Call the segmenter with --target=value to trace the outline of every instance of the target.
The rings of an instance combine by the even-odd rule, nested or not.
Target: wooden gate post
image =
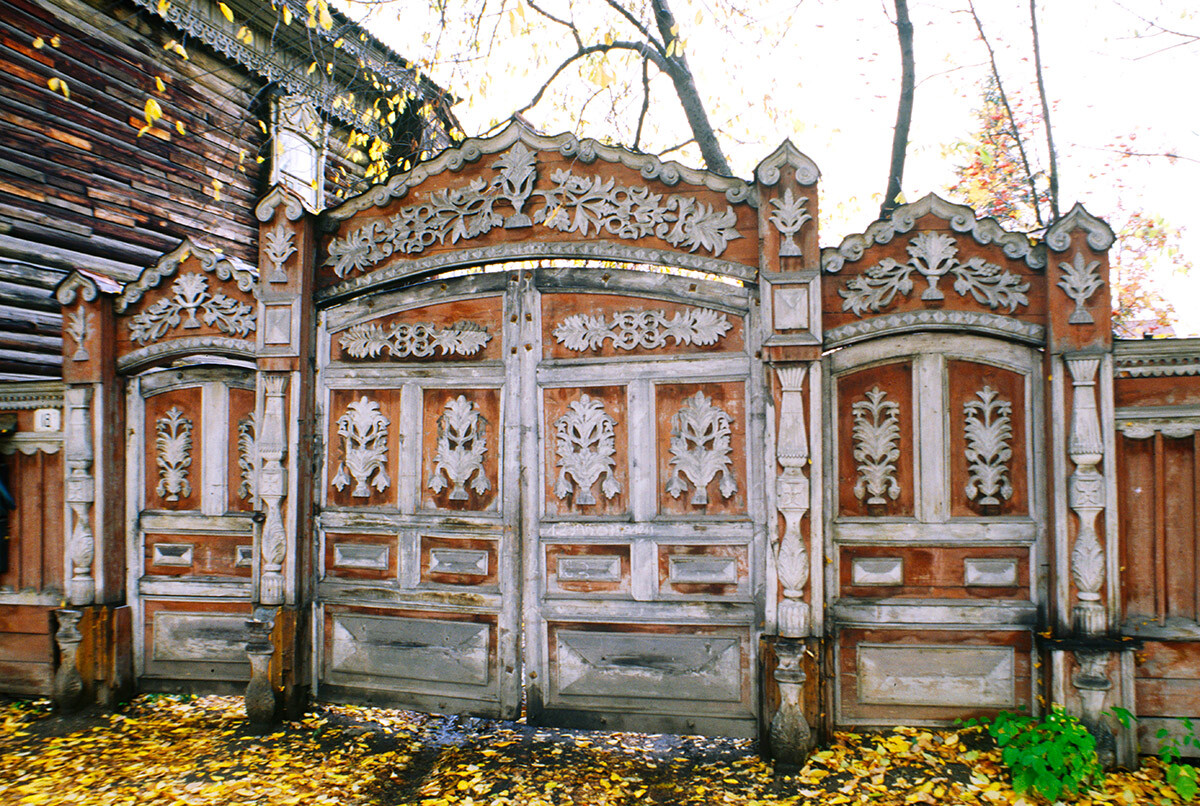
[[[1132,763],[1136,756],[1133,731],[1122,731],[1117,742],[1117,721],[1103,713],[1112,706],[1132,706],[1133,652],[1114,637],[1119,620],[1118,534],[1115,453],[1111,306],[1107,250],[1115,238],[1110,228],[1078,205],[1051,226],[1046,234],[1047,356],[1051,407],[1049,473],[1054,527],[1052,581],[1054,607],[1051,647],[1051,700],[1067,704],[1096,737],[1103,764]]]
[[[812,725],[819,717],[819,677],[817,664],[823,620],[821,585],[823,560],[822,543],[812,525],[821,522],[820,438],[809,442],[808,433],[820,435],[820,283],[817,231],[817,167],[787,140],[756,168],[759,212],[760,276],[764,356],[769,369],[766,381],[771,392],[765,452],[768,478],[776,479],[767,491],[768,504],[778,513],[767,521],[772,550],[767,582],[765,621],[770,660],[764,666],[764,710],[776,709],[770,721],[770,754],[782,768],[801,767],[816,741]]]
[[[115,324],[112,296],[121,288],[109,279],[74,271],[57,287],[56,298],[63,307],[64,453],[64,540],[63,575],[66,602],[71,608],[57,611],[60,666],[55,678],[55,696],[61,707],[68,708],[95,701],[109,706],[131,690],[131,638],[128,608],[121,605],[125,598],[125,533],[121,504],[124,500],[124,420],[123,391],[115,370]]]
[[[259,248],[256,409],[256,491],[260,515],[255,617],[267,625],[274,652],[268,653],[253,645],[251,690],[260,693],[270,684],[289,713],[298,710],[306,698],[309,654],[304,646],[305,607],[311,599],[311,573],[312,407],[313,291],[315,255],[315,218],[296,194],[279,184],[260,201],[255,212],[260,223]],[[253,704],[256,721],[270,720],[261,696]],[[269,655],[270,665],[261,661]]]

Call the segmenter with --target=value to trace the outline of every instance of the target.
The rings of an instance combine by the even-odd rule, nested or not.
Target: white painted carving
[[[275,227],[267,231],[264,238],[266,256],[271,270],[267,277],[267,281],[273,283],[286,283],[288,278],[283,265],[297,251],[294,245],[294,233],[280,221]]]
[[[523,144],[518,142],[492,165],[500,171],[498,179],[500,191],[513,207],[514,213],[505,218],[504,227],[508,229],[527,227],[532,225],[532,219],[522,211],[531,194],[536,180],[536,155]]]
[[[1075,303],[1075,308],[1068,318],[1068,324],[1094,324],[1094,319],[1090,311],[1083,307],[1087,301],[1103,284],[1098,271],[1099,261],[1095,260],[1086,263],[1082,253],[1077,251],[1071,263],[1063,262],[1059,265],[1064,274],[1057,284]]]
[[[91,522],[93,504],[95,497],[95,479],[92,471],[94,460],[92,433],[91,389],[84,386],[66,388],[64,392],[64,401],[67,409],[64,433],[64,455],[66,467],[65,500],[69,509],[70,519],[66,550],[66,569],[69,574],[67,585],[68,601],[73,605],[88,605],[94,601],[95,586],[91,568],[95,553],[94,535]]]
[[[675,346],[695,344],[701,346],[713,345],[730,330],[732,325],[724,313],[705,308],[688,308],[669,317],[665,310],[621,311],[609,317],[580,314],[569,316],[554,328],[555,339],[571,351],[599,350],[607,340],[617,349],[630,350],[635,348],[656,349],[668,345],[668,339],[673,339]]]
[[[64,329],[67,335],[71,337],[76,343],[76,348],[72,356],[72,360],[78,362],[88,360],[90,356],[86,348],[86,342],[91,324],[94,323],[94,314],[88,312],[81,307],[75,309],[67,318],[67,323]]]
[[[346,411],[338,420],[338,436],[342,439],[343,457],[332,483],[340,492],[353,481],[355,485],[351,496],[362,498],[370,497],[369,483],[381,492],[390,487],[391,481],[386,469],[388,448],[387,431],[391,421],[382,414],[378,403],[364,396],[349,404]]]
[[[1076,630],[1086,635],[1103,634],[1106,629],[1106,612],[1100,600],[1105,576],[1105,555],[1096,530],[1096,519],[1105,507],[1104,478],[1097,468],[1105,455],[1094,390],[1096,373],[1101,359],[1097,357],[1067,357],[1066,363],[1073,382],[1073,407],[1067,453],[1076,468],[1068,480],[1068,504],[1078,518],[1079,528],[1071,555],[1071,568],[1079,599],[1075,607]]]
[[[350,327],[339,339],[342,347],[351,358],[376,358],[386,351],[389,357],[397,359],[412,357],[423,358],[432,356],[437,352],[444,356],[459,355],[468,356],[473,355],[483,349],[493,337],[485,327],[469,321],[461,321],[445,328],[426,323],[408,324],[393,324],[386,330],[378,324],[361,324]]]
[[[1012,402],[1000,399],[996,390],[986,384],[976,394],[978,400],[968,400],[964,405],[966,446],[965,451],[968,468],[968,479],[965,490],[968,499],[982,506],[995,506],[1012,497],[1013,490],[1009,477],[1008,462],[1012,459],[1011,440],[1013,435],[1011,423]]]
[[[717,257],[722,254],[729,241],[742,237],[736,230],[736,212],[728,206],[722,212],[689,196],[671,195],[664,198],[645,187],[618,186],[612,178],[606,181],[600,176],[584,177],[559,168],[550,175],[555,187],[534,194],[544,198],[546,204],[535,213],[533,221],[563,232],[577,232],[582,235],[606,233],[624,239],[638,239],[653,235],[675,246],[693,252],[702,247]]]
[[[448,402],[437,421],[438,428],[434,475],[429,484],[430,489],[440,493],[447,485],[452,485],[450,500],[468,500],[468,495],[464,486],[468,484],[477,493],[482,495],[492,487],[486,476],[483,461],[487,449],[486,428],[487,422],[475,404],[462,395]]]
[[[729,415],[717,406],[700,391],[685,401],[673,418],[670,445],[672,472],[666,484],[666,491],[675,499],[687,489],[687,481],[695,488],[690,502],[694,507],[708,504],[707,485],[720,473],[719,489],[723,498],[731,498],[737,491],[736,479],[730,471],[731,460],[731,421]]]
[[[256,494],[256,470],[255,466],[256,456],[256,429],[255,414],[252,412],[239,421],[237,426],[238,444],[238,466],[241,480],[238,489],[237,494],[240,499],[251,500]]]
[[[956,259],[958,248],[954,238],[940,232],[920,232],[911,239],[907,249],[911,259],[902,264],[890,258],[885,258],[862,274],[848,280],[845,287],[837,291],[844,300],[842,308],[862,317],[867,311],[878,312],[891,303],[896,295],[907,296],[913,288],[912,272],[919,272],[929,285],[920,298],[928,302],[946,298],[938,283],[943,276],[950,274],[955,278],[954,289],[960,296],[972,295],[976,301],[993,309],[1006,306],[1010,314],[1020,305],[1028,305],[1028,283],[1021,281],[1020,277],[978,257],[962,262]]]
[[[1148,439],[1161,432],[1164,437],[1176,439],[1192,437],[1200,428],[1200,417],[1157,418],[1120,421],[1119,415],[1118,429],[1123,436],[1132,439]]]
[[[560,499],[565,499],[573,493],[575,506],[590,506],[597,503],[590,489],[602,476],[601,491],[610,500],[622,490],[613,472],[615,447],[615,419],[605,411],[603,402],[584,394],[580,399],[569,404],[567,413],[558,418],[555,422],[559,474],[555,486],[555,494]]]
[[[776,448],[776,459],[783,469],[776,479],[777,508],[784,518],[785,527],[775,547],[777,576],[784,589],[784,599],[777,608],[778,633],[784,638],[800,638],[808,635],[809,609],[802,597],[809,578],[809,555],[801,530],[801,522],[809,507],[810,483],[804,471],[810,457],[805,424],[802,389],[807,367],[801,366],[781,367],[776,370],[782,388],[779,429]]]
[[[853,491],[859,500],[865,499],[868,505],[880,505],[888,503],[885,495],[894,500],[899,496],[900,488],[896,475],[896,463],[899,457],[898,441],[900,436],[898,403],[887,400],[885,391],[876,386],[866,392],[866,399],[853,403],[851,410],[854,423],[852,433],[854,442],[853,457],[857,465],[858,478]]]
[[[191,486],[188,478],[189,468],[192,463],[192,435],[193,423],[178,406],[174,406],[156,420],[156,460],[160,477],[156,490],[157,495],[168,501],[177,501],[182,497],[187,498],[191,493]]]
[[[769,219],[781,234],[779,257],[801,256],[801,250],[794,237],[811,218],[806,210],[807,198],[802,196],[797,198],[791,188],[787,188],[782,199],[771,199],[770,204],[773,209]]]
[[[184,329],[197,329],[203,323],[231,335],[243,337],[255,330],[255,313],[253,307],[219,293],[213,294],[208,291],[208,277],[198,272],[179,275],[173,283],[171,296],[161,298],[145,310],[130,319],[129,324],[132,339],[140,344],[158,340],[170,329],[180,326]]]
[[[261,430],[255,435],[257,452],[261,464],[254,490],[262,500],[265,516],[262,529],[261,554],[260,601],[265,605],[282,605],[285,599],[283,569],[287,554],[287,533],[282,515],[282,501],[286,494],[286,471],[283,463],[287,449],[287,438],[284,398],[289,376],[284,373],[267,373],[262,375],[264,394],[264,404]]]

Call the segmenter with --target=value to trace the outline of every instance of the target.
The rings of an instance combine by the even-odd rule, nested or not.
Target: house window
[[[273,103],[273,138],[271,183],[284,185],[295,192],[315,211],[323,206],[321,190],[328,127],[320,117],[311,101],[303,95],[278,96]]]

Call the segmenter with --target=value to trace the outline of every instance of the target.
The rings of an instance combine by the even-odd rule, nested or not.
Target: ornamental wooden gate
[[[74,344],[64,354],[65,584],[71,604],[58,637],[67,658],[81,622],[94,646],[131,647],[138,686],[155,689],[239,687],[253,675],[256,714],[315,696],[509,717],[562,725],[752,735],[769,732],[773,754],[796,762],[811,744],[813,727],[931,723],[1040,705],[1039,694],[1074,708],[1105,743],[1114,736],[1103,710],[1135,702],[1134,637],[1121,634],[1113,352],[1107,283],[1108,227],[1077,206],[1037,243],[930,195],[822,252],[817,247],[817,168],[787,142],[759,165],[751,184],[569,136],[543,137],[515,123],[493,138],[468,141],[318,216],[282,187],[262,199],[258,270],[186,243],[122,289],[75,272],[57,290]],[[1157,434],[1125,382],[1126,443]],[[1162,582],[1161,613],[1190,613]],[[1188,635],[1162,627],[1155,640]]]
[[[436,710],[516,717],[524,677],[529,719],[559,724],[753,735],[757,720],[757,637],[764,548],[762,468],[750,446],[761,445],[762,400],[751,387],[753,337],[747,339],[750,292],[741,284],[633,268],[527,264],[355,298],[322,311],[318,347],[322,433],[327,441],[318,526],[318,684],[321,697],[382,699]]]

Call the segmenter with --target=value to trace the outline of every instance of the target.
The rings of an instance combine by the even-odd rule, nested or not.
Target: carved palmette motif
[[[354,481],[353,497],[366,498],[370,496],[369,484],[381,493],[390,486],[391,480],[386,468],[388,449],[388,428],[391,422],[382,412],[378,403],[364,396],[350,404],[337,422],[337,433],[342,442],[343,461],[339,465],[332,484],[339,492]]]
[[[591,489],[596,482],[601,479],[601,490],[606,499],[611,499],[621,491],[621,487],[614,475],[615,431],[616,420],[605,411],[602,401],[583,394],[580,399],[569,404],[567,413],[555,420],[557,464],[559,471],[554,490],[557,497],[564,500],[573,493],[573,503],[578,506],[589,506],[597,504]]]
[[[862,317],[867,312],[878,312],[891,303],[897,294],[907,296],[913,288],[912,274],[917,271],[929,284],[921,296],[922,301],[944,300],[945,295],[938,285],[941,278],[948,274],[955,278],[953,288],[961,296],[971,295],[976,301],[993,309],[1006,307],[1010,314],[1020,305],[1028,305],[1029,284],[1016,275],[976,256],[960,262],[957,257],[958,248],[953,237],[939,232],[921,232],[912,238],[907,248],[910,258],[903,264],[887,257],[858,276],[851,278],[838,292],[844,300],[842,308]]]
[[[730,330],[732,325],[724,313],[704,308],[690,308],[677,312],[669,318],[665,310],[622,311],[607,317],[600,315],[577,314],[567,317],[554,328],[555,340],[571,351],[599,350],[607,340],[617,349],[630,350],[637,348],[656,349],[667,345],[670,338],[675,346],[690,345],[708,346],[714,344]]]
[[[1013,436],[1011,421],[1012,403],[999,398],[997,391],[986,384],[976,394],[978,400],[968,400],[964,405],[966,446],[965,451],[968,470],[968,481],[965,488],[967,498],[982,506],[995,506],[1012,497],[1013,489],[1009,477],[1008,463],[1012,457],[1011,441]]]
[[[794,237],[811,218],[806,209],[807,197],[797,197],[789,187],[781,199],[771,199],[770,204],[773,209],[769,219],[781,234],[779,257],[801,257],[801,250]]]
[[[1084,306],[1088,300],[1103,284],[1098,271],[1099,261],[1095,260],[1086,263],[1081,252],[1076,252],[1071,263],[1063,262],[1059,264],[1063,274],[1058,284],[1075,304],[1075,308],[1068,318],[1068,324],[1094,324],[1094,319],[1092,315]]]
[[[466,320],[444,327],[426,323],[406,324],[394,324],[386,329],[376,324],[361,324],[350,327],[340,338],[340,344],[350,357],[360,359],[365,358],[374,359],[384,353],[394,359],[430,357],[438,353],[443,357],[457,355],[468,356],[476,354],[486,346],[492,337],[486,327]]]
[[[437,422],[437,445],[434,474],[428,485],[430,489],[440,492],[452,484],[449,499],[454,500],[469,500],[464,484],[481,495],[492,487],[486,476],[483,462],[487,449],[486,428],[487,422],[475,404],[462,395],[448,402]]]
[[[707,485],[720,473],[719,490],[723,498],[731,498],[737,491],[736,477],[730,472],[732,445],[731,419],[728,414],[717,406],[701,391],[686,400],[673,418],[669,448],[671,473],[666,484],[666,492],[676,499],[687,489],[688,481],[694,486],[691,505],[702,506],[708,503]]]
[[[277,283],[287,282],[287,275],[284,269],[284,264],[296,251],[293,232],[280,221],[275,227],[266,232],[264,239],[266,257],[271,270],[267,276],[268,282]]]
[[[853,457],[857,465],[858,478],[854,487],[855,496],[869,505],[887,504],[886,496],[894,500],[899,496],[900,488],[896,475],[896,463],[899,458],[899,405],[887,399],[883,390],[876,386],[866,392],[866,399],[854,403],[851,408],[853,423],[852,435],[854,442]]]
[[[195,329],[201,327],[201,322],[233,336],[244,337],[256,329],[256,314],[252,306],[233,299],[221,293],[212,294],[208,288],[209,278],[200,273],[188,273],[178,276],[171,287],[172,295],[162,298],[142,312],[131,318],[128,323],[132,339],[140,344],[156,341],[172,328]]]
[[[73,361],[86,361],[90,358],[86,347],[86,343],[90,327],[94,320],[94,314],[88,312],[82,308],[77,308],[67,317],[64,332],[76,342],[76,348],[72,356]]]
[[[192,463],[192,435],[193,423],[178,406],[174,406],[156,421],[156,460],[160,478],[156,491],[158,496],[168,501],[178,501],[181,497],[186,498],[191,494],[191,486],[188,478],[189,468]]]
[[[238,443],[238,463],[240,482],[237,493],[238,497],[243,500],[252,499],[256,494],[256,474],[255,470],[256,442],[256,429],[255,414],[252,412],[239,421],[237,427]]]
[[[417,254],[435,245],[479,237],[498,227],[514,228],[539,224],[564,232],[607,234],[622,239],[637,239],[653,235],[677,247],[693,251],[703,249],[719,257],[731,240],[742,237],[736,230],[736,212],[728,206],[722,211],[688,196],[655,194],[645,187],[616,185],[615,180],[581,176],[561,168],[551,173],[552,188],[535,191],[537,155],[518,143],[491,166],[499,172],[492,179],[474,178],[464,187],[432,191],[423,203],[402,208],[389,218],[371,222],[330,243],[327,263],[339,277],[366,270],[395,254]],[[524,209],[532,196],[542,197],[542,205],[530,216]],[[507,217],[500,212],[504,205],[514,210]]]

